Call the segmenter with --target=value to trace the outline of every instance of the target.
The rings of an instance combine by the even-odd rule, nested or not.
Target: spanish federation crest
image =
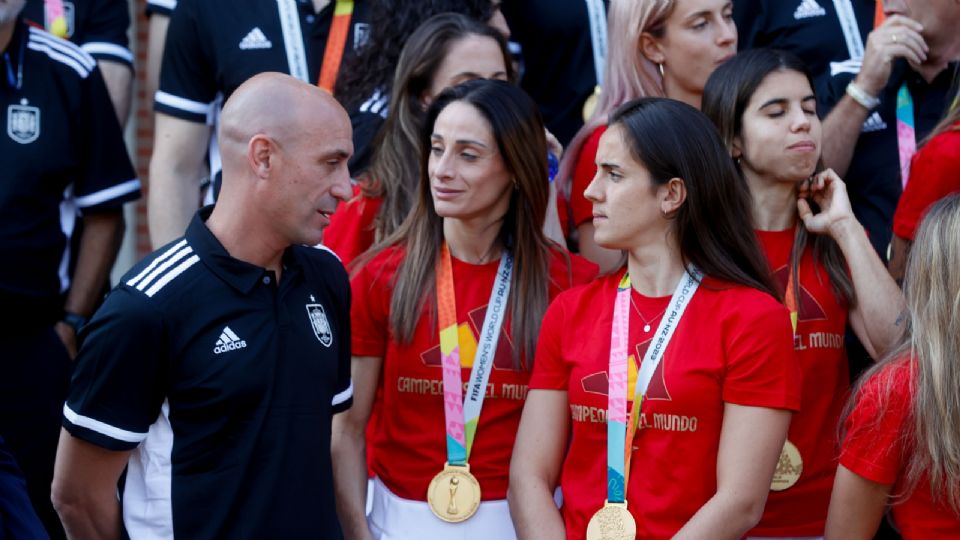
[[[40,131],[40,112],[39,108],[27,105],[27,101],[23,99],[20,105],[9,105],[7,111],[7,132],[9,137],[20,144],[28,144],[34,141],[39,137]]]
[[[320,343],[326,347],[331,347],[333,340],[332,332],[322,304],[312,303],[305,306],[308,314],[312,329]],[[312,294],[310,297],[311,301],[316,301]]]

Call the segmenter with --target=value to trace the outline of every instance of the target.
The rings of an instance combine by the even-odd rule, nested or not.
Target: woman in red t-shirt
[[[503,35],[493,28],[457,13],[443,13],[427,19],[407,40],[399,58],[389,103],[389,114],[374,143],[375,147],[371,164],[358,181],[353,198],[338,208],[324,234],[324,242],[348,265],[376,242],[385,238],[395,231],[410,211],[414,201],[419,174],[417,138],[422,127],[425,111],[431,100],[445,88],[475,78],[514,80],[514,73],[510,56]]]
[[[732,3],[728,0],[610,0],[608,12],[609,44],[604,71],[604,80],[597,104],[587,121],[569,144],[561,164],[558,176],[563,182],[561,189],[569,199],[570,228],[575,230],[580,253],[600,265],[603,272],[615,270],[622,263],[621,252],[600,247],[595,240],[590,203],[583,193],[596,171],[594,160],[599,139],[605,129],[609,114],[616,108],[629,100],[645,96],[663,96],[682,101],[699,109],[704,83],[715,68],[735,54],[737,49],[737,31],[732,16]]]
[[[612,538],[701,538],[736,539],[758,521],[792,412],[799,407],[799,376],[793,357],[789,317],[778,299],[755,236],[741,224],[749,212],[749,196],[708,119],[687,104],[663,98],[641,98],[614,111],[597,151],[598,172],[585,193],[591,202],[597,241],[603,246],[628,252],[625,268],[558,296],[544,316],[533,375],[510,469],[510,508],[520,538],[584,538],[619,530]],[[559,511],[551,498],[557,483],[562,487],[563,505]]]
[[[906,258],[918,224],[924,213],[934,202],[952,193],[960,192],[960,176],[957,172],[960,167],[960,107],[956,96],[945,117],[935,128],[911,160],[910,171],[910,181],[905,188],[898,202],[893,223],[893,236],[890,248],[889,270],[896,280],[902,278]]]
[[[823,427],[836,426],[850,385],[844,340],[848,322],[874,359],[888,351],[898,332],[896,321],[903,304],[901,293],[871,246],[865,232],[852,213],[843,182],[830,170],[816,175],[821,149],[821,125],[817,115],[812,82],[802,61],[789,53],[762,48],[743,52],[713,72],[704,90],[703,111],[715,124],[752,196],[752,217],[768,263],[793,319],[796,360],[804,377],[800,412],[794,415],[762,518],[749,537],[822,538],[836,466],[836,440],[831,429]]]
[[[443,91],[428,110],[423,131],[419,191],[407,220],[378,249],[357,261],[362,265],[352,280],[353,407],[334,421],[333,438],[339,511],[346,535],[359,538],[512,538],[513,528],[505,499],[510,455],[528,383],[536,338],[547,302],[561,290],[595,277],[596,267],[547,240],[542,231],[549,198],[544,128],[535,104],[521,90],[505,82],[478,79]],[[378,428],[373,436],[375,484],[370,521],[364,519],[364,433],[376,391],[382,395]]]
[[[844,423],[843,445],[829,509],[826,533],[828,539],[858,540],[872,539],[888,506],[903,540],[956,539],[960,533],[960,394],[960,299],[957,295],[960,290],[960,196],[953,195],[933,205],[921,223],[908,259],[904,284],[907,308],[904,318],[905,333],[888,359],[867,372],[852,399]]]

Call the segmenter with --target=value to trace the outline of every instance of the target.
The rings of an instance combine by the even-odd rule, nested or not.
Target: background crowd
[[[960,1],[944,0],[151,0],[0,0],[0,261],[0,308],[0,538],[74,538],[601,538],[603,524],[623,526],[617,538],[960,538],[960,195]],[[138,70],[153,105],[149,176],[139,181],[123,139]],[[152,252],[110,284],[125,225],[123,207],[144,196]],[[131,8],[150,17],[146,62],[137,64],[128,42]]]

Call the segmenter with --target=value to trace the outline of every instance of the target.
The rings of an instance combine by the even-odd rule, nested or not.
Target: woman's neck
[[[752,205],[752,212],[755,228],[762,231],[780,231],[792,228],[795,225],[798,211],[796,205],[797,198],[795,185],[787,182],[764,178],[745,170],[744,174],[751,193]]]
[[[673,241],[671,237],[665,242],[639,247],[628,250],[627,264],[632,286],[636,291],[645,296],[652,297],[668,296],[672,294],[684,273],[685,269],[677,242]]]
[[[699,111],[701,107],[702,97],[702,92],[692,92],[675,83],[668,77],[664,77],[663,82],[665,96],[671,99],[683,102],[694,107]]]
[[[444,218],[443,223],[444,238],[452,256],[462,261],[473,264],[485,264],[499,257],[502,247],[500,240],[500,231],[503,221],[502,219],[492,221],[486,220],[463,220],[452,218]]]

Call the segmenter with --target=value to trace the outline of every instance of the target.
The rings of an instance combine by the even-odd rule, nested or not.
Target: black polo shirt
[[[893,217],[902,190],[896,123],[896,104],[898,91],[905,80],[913,98],[916,136],[918,142],[927,136],[942,117],[950,95],[957,64],[953,64],[928,83],[910,68],[904,59],[895,63],[888,83],[879,96],[881,104],[868,115],[856,144],[852,160],[844,178],[854,212],[869,234],[873,245],[884,261],[891,238]],[[856,75],[848,73],[841,73],[827,79],[820,89],[818,98],[822,117],[844,96],[846,87]]]
[[[68,251],[78,209],[82,214],[115,209],[139,196],[140,185],[126,151],[120,128],[105,86],[94,59],[75,45],[26,24],[20,19],[0,63],[0,189],[0,274],[0,305],[17,307],[16,317],[21,323],[32,318],[31,323],[51,323],[60,317],[61,294],[69,288]]]
[[[172,15],[177,5],[177,0],[146,0],[145,12],[148,17],[154,14],[160,14],[168,17]]]
[[[564,146],[570,141],[583,124],[582,110],[585,101],[593,92],[597,84],[595,72],[588,11],[585,0],[525,0],[502,2],[501,9],[511,30],[511,39],[521,45],[524,70],[520,85],[538,104],[547,127]],[[604,7],[608,7],[610,1],[604,0]]]
[[[738,49],[743,50],[763,47],[780,49],[794,53],[806,63],[813,76],[818,78],[830,72],[831,62],[837,69],[851,57],[833,0],[734,0],[733,5],[733,14],[738,30]],[[863,44],[872,28],[875,11],[875,0],[840,0],[850,2]],[[854,73],[859,69],[858,63]]]
[[[294,74],[286,52],[291,43],[285,43],[280,7],[287,0],[180,0],[175,6],[168,29],[160,74],[159,89],[155,97],[155,110],[189,121],[204,122],[213,114],[218,92],[226,100],[238,86],[252,76],[262,72],[276,71]],[[309,81],[315,83],[318,79],[336,2],[332,0],[320,13],[315,13],[312,0],[289,0],[298,20]],[[361,0],[355,3],[344,55],[364,43],[368,32],[366,3]]]
[[[331,416],[352,404],[350,372],[350,286],[344,268],[330,250],[299,246],[289,247],[283,257],[284,268],[279,285],[271,271],[232,258],[197,215],[184,236],[153,253],[129,271],[80,335],[82,342],[69,398],[64,408],[64,427],[74,436],[111,450],[137,449],[130,459],[123,496],[124,523],[131,538],[147,536],[146,531],[160,531],[156,538],[340,538],[334,502],[330,448]]]
[[[65,19],[67,23],[67,39],[78,45],[86,52],[98,60],[106,60],[126,64],[132,68],[134,58],[129,48],[128,31],[130,24],[129,6],[125,0],[63,0]],[[25,19],[43,27],[48,27],[44,0],[27,0],[22,15]]]

